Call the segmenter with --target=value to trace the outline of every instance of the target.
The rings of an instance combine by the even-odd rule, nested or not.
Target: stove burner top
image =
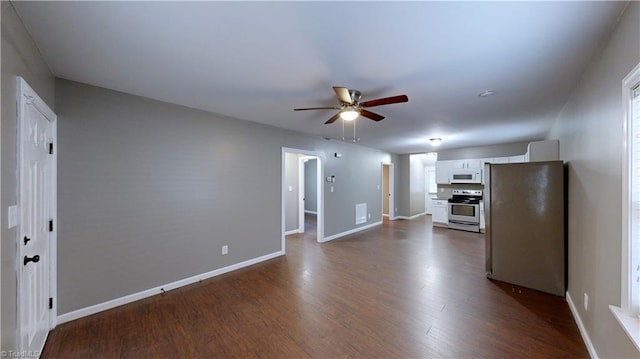
[[[452,190],[453,196],[447,201],[450,203],[473,204],[478,204],[482,198],[482,194],[483,194],[482,190],[475,190],[457,189]]]

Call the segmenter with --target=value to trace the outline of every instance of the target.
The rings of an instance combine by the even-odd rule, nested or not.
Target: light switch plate
[[[18,206],[14,205],[8,207],[8,228],[12,228],[16,226],[17,224],[18,218],[18,214],[17,207]]]

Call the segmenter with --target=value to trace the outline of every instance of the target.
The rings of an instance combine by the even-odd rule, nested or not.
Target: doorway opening
[[[394,206],[394,188],[393,163],[382,163],[382,174],[381,172],[382,180],[382,209],[383,223],[385,218],[389,220],[395,219],[395,214],[397,209]]]
[[[304,233],[306,238],[314,235],[316,242],[324,242],[323,193],[323,169],[324,159],[322,153],[290,148],[282,148],[282,184],[281,188],[282,198],[282,249],[285,253],[285,236],[293,234]]]

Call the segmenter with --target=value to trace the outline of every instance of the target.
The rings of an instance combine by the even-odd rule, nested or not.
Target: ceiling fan
[[[359,116],[366,117],[377,122],[383,120],[385,117],[367,110],[365,108],[398,103],[408,102],[408,97],[405,95],[401,95],[360,102],[361,94],[358,90],[349,89],[345,87],[334,86],[333,88],[341,105],[330,107],[294,108],[294,111],[317,110],[330,109],[339,110],[335,115],[325,122],[325,124],[330,124],[341,118],[345,121],[353,121]]]

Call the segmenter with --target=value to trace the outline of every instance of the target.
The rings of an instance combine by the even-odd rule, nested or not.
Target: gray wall
[[[305,211],[317,212],[317,159],[310,159],[305,162],[305,189]]]
[[[9,1],[1,1],[1,8],[1,97],[1,175],[0,231],[1,245],[1,279],[0,283],[1,313],[0,318],[1,350],[16,350],[16,343],[16,262],[16,228],[7,229],[7,206],[15,205],[17,200],[16,171],[17,160],[16,155],[17,124],[16,119],[16,76],[22,76],[53,110],[54,106],[54,79]]]
[[[298,229],[298,199],[299,185],[298,181],[299,173],[299,155],[294,153],[285,153],[285,200],[285,231],[287,232]],[[290,186],[291,191],[288,190]]]
[[[422,159],[423,155],[410,155],[410,182],[409,186],[410,190],[410,216],[412,216],[425,213],[425,166]]]
[[[381,217],[381,163],[394,160],[390,154],[339,141],[329,141],[282,129],[239,120],[64,80],[56,80],[56,107],[59,117],[59,211],[59,314],[65,313],[278,251],[281,245],[281,148],[286,147],[322,153],[326,160],[325,174],[336,176],[333,194],[325,181],[325,237],[355,229],[355,204],[366,202],[373,219]],[[220,255],[223,243],[229,245],[229,255]],[[343,153],[342,158],[333,158],[333,152]]]
[[[445,150],[438,151],[437,160],[443,160],[472,159],[496,157],[503,157],[526,154],[528,142],[519,142],[517,143],[512,143],[482,146]]]
[[[547,138],[560,140],[560,158],[568,163],[569,191],[569,274],[568,291],[576,306],[580,317],[599,356],[603,358],[638,358],[639,354],[609,311],[608,304],[621,305],[621,230],[622,200],[621,196],[623,141],[621,90],[622,80],[640,60],[640,2],[631,2],[603,52],[596,57],[557,119]],[[583,309],[583,293],[587,293],[590,299],[589,311]]]
[[[399,174],[395,178],[394,187],[396,187],[394,202],[395,200],[394,207],[398,209],[394,216],[411,217],[411,199],[410,180],[411,168],[410,155],[406,154],[402,154],[398,156],[398,160],[394,166],[394,170]]]

